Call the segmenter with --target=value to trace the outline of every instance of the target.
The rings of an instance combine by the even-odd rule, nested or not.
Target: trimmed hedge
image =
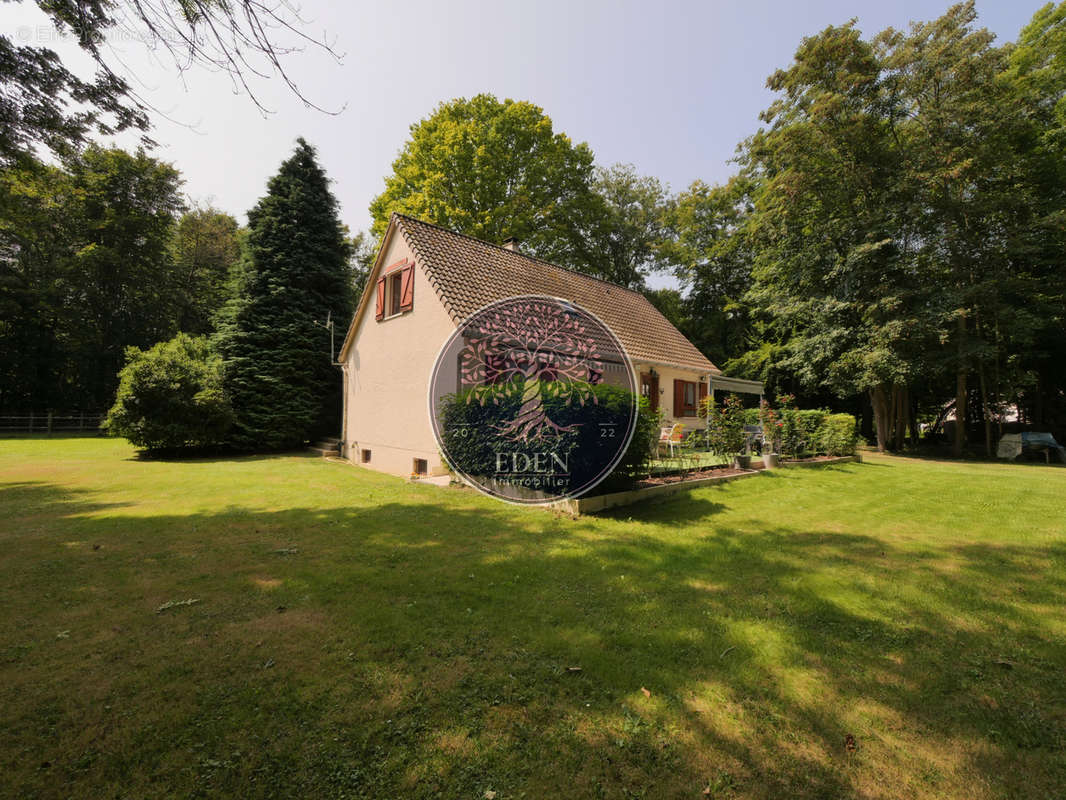
[[[853,414],[835,414],[823,409],[797,409],[786,406],[773,409],[782,423],[781,446],[782,455],[794,458],[820,454],[839,456],[854,454],[858,443],[857,422]],[[744,425],[762,427],[758,408],[746,408],[744,412]]]
[[[848,414],[828,414],[823,421],[818,431],[818,448],[827,455],[838,456],[854,455],[858,440],[855,416]]]

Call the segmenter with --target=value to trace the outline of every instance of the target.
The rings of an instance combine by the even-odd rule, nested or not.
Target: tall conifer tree
[[[330,332],[320,325],[330,313],[341,330],[351,317],[352,305],[348,241],[337,214],[337,204],[313,148],[301,138],[294,152],[269,182],[267,193],[249,213],[249,233],[236,296],[228,305],[219,324],[218,345],[225,362],[225,381],[237,419],[233,444],[243,449],[276,449],[298,446],[313,436],[340,431],[340,375],[333,363]]]

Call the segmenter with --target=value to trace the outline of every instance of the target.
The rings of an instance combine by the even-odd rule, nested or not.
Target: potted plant
[[[775,468],[779,466],[780,459],[779,450],[783,423],[770,405],[766,400],[762,400],[759,411],[759,416],[762,428],[763,436],[762,458],[765,468]]]

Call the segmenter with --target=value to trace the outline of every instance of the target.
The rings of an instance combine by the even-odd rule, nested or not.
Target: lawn
[[[170,462],[140,461],[122,440],[56,439],[0,440],[0,792],[11,797],[101,797],[596,798],[1062,798],[1066,790],[1066,468],[877,458],[863,464],[782,471],[577,521],[536,509],[511,507],[473,493],[420,485],[303,455]]]

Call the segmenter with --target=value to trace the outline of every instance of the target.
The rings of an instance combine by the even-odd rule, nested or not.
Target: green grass
[[[653,475],[710,467],[725,466],[732,463],[732,458],[703,450],[681,449],[675,451],[672,456],[665,447],[659,450],[656,457],[652,459],[649,465],[649,472]],[[752,456],[753,460],[759,460],[760,456]]]
[[[866,464],[787,470],[577,521],[534,509],[511,507],[468,491],[438,489],[300,455],[182,462],[139,461],[125,442],[104,439],[0,440],[0,793],[12,797],[268,797],[481,798],[493,790],[498,798],[1061,798],[1066,783],[1066,468],[873,458]]]

